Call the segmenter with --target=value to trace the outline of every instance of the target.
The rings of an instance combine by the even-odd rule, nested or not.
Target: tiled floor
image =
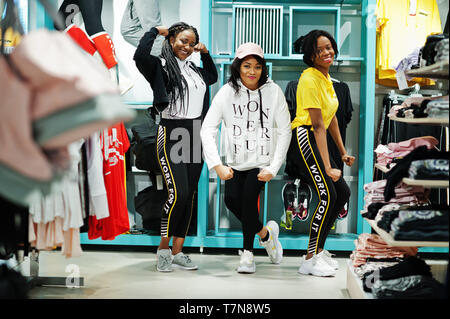
[[[78,269],[85,282],[82,288],[36,287],[30,292],[30,297],[38,299],[55,298],[92,298],[107,299],[111,298],[124,299],[132,298],[137,299],[145,298],[158,299],[251,299],[255,298],[274,299],[345,299],[350,298],[346,289],[346,258],[337,258],[340,268],[334,277],[321,278],[297,274],[300,261],[300,256],[285,256],[280,266],[271,264],[267,256],[259,255],[255,256],[257,270],[255,274],[240,274],[236,272],[239,261],[239,255],[226,254],[190,253],[191,259],[200,266],[198,271],[185,271],[177,269],[170,273],[161,273],[156,270],[156,253],[142,252],[107,252],[85,251],[80,258],[65,259],[58,250],[52,252],[41,252],[39,258],[40,276],[51,276],[66,277]],[[24,276],[28,274],[29,267],[25,261],[22,266]]]

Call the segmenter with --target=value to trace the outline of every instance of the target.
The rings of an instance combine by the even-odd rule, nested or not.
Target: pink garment
[[[415,256],[418,251],[417,247],[391,247],[377,234],[372,234],[364,233],[360,234],[357,240],[355,240],[355,249],[352,253],[350,257],[351,258],[353,267],[358,267],[366,263],[367,258],[403,258],[409,256]]]
[[[0,147],[2,151],[0,153],[0,165],[4,164],[9,168],[29,178],[40,181],[48,181],[52,179],[53,174],[50,166],[41,150],[35,142],[33,136],[29,106],[32,97],[30,87],[26,84],[19,80],[9,67],[4,57],[0,56],[0,95],[1,99],[0,114]]]
[[[363,186],[364,191],[369,194],[383,194],[386,185],[387,179],[382,179],[384,180],[380,180],[368,183]],[[422,186],[413,186],[407,185],[403,183],[399,183],[395,188],[395,193],[400,196],[405,195],[411,194],[422,193],[424,192],[424,187]]]
[[[400,109],[408,107],[409,106],[403,105],[396,105],[392,106],[388,114],[388,116],[389,118],[396,117],[398,110],[400,110]]]
[[[53,113],[72,106],[102,94],[118,94],[118,88],[109,78],[108,72],[97,63],[95,59],[84,54],[68,35],[60,32],[40,29],[28,34],[15,49],[11,55],[11,60],[29,83],[32,89],[36,91],[34,102],[31,111],[33,120],[48,116]],[[64,53],[60,49],[64,47]]]
[[[406,99],[405,99],[402,104],[392,106],[388,115],[391,118],[396,116],[398,110],[403,108],[407,108],[414,104],[415,105],[419,105],[425,100],[435,99],[437,98],[423,97],[410,97]],[[439,97],[439,99],[443,99],[446,97]],[[448,95],[447,98],[448,100]]]
[[[426,202],[428,199],[429,192],[425,190],[424,186],[412,186],[401,183],[394,188],[395,196],[386,203],[408,204],[420,204]],[[364,196],[364,204],[362,214],[368,211],[367,209],[370,204],[375,203],[385,203],[384,196],[384,191],[386,184],[387,180],[384,179],[365,184],[363,188],[366,193]]]
[[[394,152],[398,152],[402,154],[404,152],[408,152],[404,154],[406,155],[413,150],[421,146],[425,146],[429,149],[431,149],[438,145],[439,142],[435,137],[431,136],[426,136],[422,137],[412,138],[411,139],[404,141],[403,141],[396,143],[390,143],[388,144],[388,148],[392,150]]]
[[[436,147],[439,143],[439,142],[435,137],[431,136],[426,136],[422,137],[412,138],[411,139],[397,143],[390,143],[386,145],[379,144],[375,150],[377,159],[377,163],[384,165],[391,163],[394,158],[399,157],[403,157],[405,156],[418,147],[425,146],[429,149]]]
[[[29,241],[30,245],[38,250],[49,251],[56,249],[57,247],[61,247],[61,252],[66,258],[77,257],[81,256],[82,252],[80,241],[80,233],[78,228],[71,228],[66,231],[63,230],[64,219],[60,217],[56,217],[53,221],[46,223],[35,223],[33,220],[31,215],[29,215]]]

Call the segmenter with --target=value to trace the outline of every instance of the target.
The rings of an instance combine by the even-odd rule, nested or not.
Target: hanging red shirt
[[[95,239],[100,237],[104,240],[113,240],[117,236],[126,232],[130,229],[127,205],[125,170],[125,154],[130,146],[130,144],[126,130],[122,122],[109,128],[102,133],[100,139],[102,147],[103,159],[103,173],[110,214],[108,218],[97,220],[95,216],[89,216],[89,228],[88,235],[89,239]]]

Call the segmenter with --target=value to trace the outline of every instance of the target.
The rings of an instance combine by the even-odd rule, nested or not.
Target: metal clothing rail
[[[32,249],[31,253],[29,257],[30,265],[30,275],[25,277],[29,283],[32,287],[41,286],[55,286],[69,288],[78,288],[84,286],[84,278],[78,276],[56,277],[51,277],[39,276],[39,251]]]

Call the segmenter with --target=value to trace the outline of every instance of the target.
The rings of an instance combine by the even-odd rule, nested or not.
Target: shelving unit
[[[395,240],[391,234],[380,228],[374,220],[364,218],[373,230],[391,247],[438,247],[435,249],[443,249],[447,248],[447,255],[448,253],[449,241],[431,241]],[[418,69],[406,72],[407,75],[413,77],[427,77],[435,79],[448,79],[449,72],[449,65],[448,61],[442,61],[433,65]],[[347,272],[347,288],[351,297],[355,299],[364,299],[373,298],[372,294],[368,294],[363,290],[361,281],[356,275],[349,260]],[[405,118],[391,117],[390,119],[395,121],[412,124],[437,125],[445,126],[448,131],[449,118]],[[415,186],[423,186],[426,188],[447,188],[447,194],[449,187],[449,180],[418,180],[410,178],[403,178],[402,182],[408,185]],[[384,173],[388,173],[390,169],[383,165],[376,163],[374,167]],[[448,262],[447,265],[439,265],[440,269],[436,273],[441,273],[443,268],[448,268]],[[436,266],[431,263],[432,268],[432,272],[436,272]]]
[[[414,124],[436,125],[448,125],[449,123],[449,119],[447,118],[404,118],[394,117],[396,116],[389,118],[392,120],[405,123]]]
[[[420,68],[407,71],[404,73],[408,76],[415,77],[425,77],[435,79],[448,79],[449,73],[449,62],[448,60],[444,60],[436,63],[432,65]]]
[[[354,268],[351,263],[351,260],[347,260],[347,277],[346,281],[347,285],[347,289],[351,298],[354,299],[374,299],[373,295],[372,294],[365,291],[364,291],[361,279],[358,277],[354,271]]]
[[[402,182],[408,185],[415,186],[422,186],[426,188],[444,188],[449,187],[449,181],[447,180],[425,180],[408,178],[404,178],[403,177]],[[391,169],[383,165],[377,163],[376,162],[375,167],[384,173],[388,173]]]
[[[426,188],[448,188],[449,186],[449,181],[447,180],[421,180],[408,178],[404,178],[403,177],[402,182],[408,185],[415,186],[422,186]]]
[[[384,173],[386,173],[390,171],[390,168],[388,168],[385,166],[378,163],[376,163],[375,165],[375,169],[376,168],[383,172]]]
[[[403,241],[395,240],[389,233],[382,229],[378,227],[374,220],[366,219],[366,220],[376,232],[389,246],[396,247],[414,247],[412,246],[419,247],[449,247],[449,243],[441,241]]]

